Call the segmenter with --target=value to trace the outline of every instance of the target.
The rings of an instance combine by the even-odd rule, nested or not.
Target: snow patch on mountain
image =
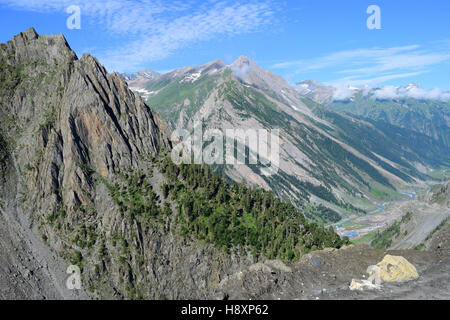
[[[146,100],[147,99],[151,96],[157,93],[158,92],[152,91],[150,91],[144,88],[136,87],[129,87],[131,91],[135,92],[136,93]]]
[[[181,83],[193,83],[198,80],[201,76],[202,74],[201,72],[197,72],[197,73],[188,74],[182,81],[181,79]]]

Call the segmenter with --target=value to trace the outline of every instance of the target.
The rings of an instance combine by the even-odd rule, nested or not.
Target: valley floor
[[[378,210],[376,214],[370,214],[352,219],[338,224],[336,230],[340,236],[348,236],[352,240],[356,240],[355,242],[369,243],[377,231],[380,231],[397,221],[398,221],[408,213],[412,213],[412,219],[405,228],[408,234],[394,242],[392,249],[411,249],[423,242],[430,233],[447,218],[450,217],[450,208],[446,208],[438,205],[430,205],[415,198],[408,201],[398,201],[379,205],[382,209]]]

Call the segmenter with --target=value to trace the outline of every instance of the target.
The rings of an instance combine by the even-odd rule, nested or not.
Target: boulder
[[[377,289],[381,289],[381,282],[398,282],[416,279],[419,275],[415,267],[403,257],[397,256],[386,255],[382,261],[376,265],[369,266],[367,270],[369,277],[367,280],[359,280],[353,279],[349,287],[351,291],[357,290],[359,291]]]
[[[366,290],[370,290],[377,289],[377,290],[381,289],[381,285],[377,284],[373,284],[371,281],[367,280],[357,280],[353,279],[349,287],[352,291],[356,290],[361,291]]]
[[[379,275],[382,281],[387,282],[397,282],[411,280],[420,277],[414,265],[407,261],[404,257],[400,256],[396,256],[386,255],[383,260],[376,265],[380,268]]]

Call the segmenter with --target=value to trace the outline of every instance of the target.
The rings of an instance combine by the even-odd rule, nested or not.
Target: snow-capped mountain
[[[326,85],[322,83],[311,80],[305,80],[297,83],[295,85],[296,90],[301,94],[308,97],[317,102],[322,104],[332,102],[333,96],[335,89],[331,86]]]
[[[151,70],[143,70],[136,73],[130,74],[125,73],[119,74],[119,75],[127,81],[135,81],[140,79],[151,80],[155,80],[161,76],[161,74],[155,71]]]

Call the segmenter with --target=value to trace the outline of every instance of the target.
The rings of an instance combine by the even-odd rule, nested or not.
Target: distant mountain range
[[[439,89],[426,90],[418,84],[412,83],[405,86],[395,86],[373,87],[365,86],[360,88],[349,86],[345,87],[335,87],[311,80],[305,80],[297,83],[294,86],[301,94],[307,96],[319,103],[329,104],[329,103],[337,101],[352,101],[359,93],[366,97],[378,100],[398,100],[411,98],[417,100],[431,100],[437,102],[450,102],[450,91],[443,91]]]
[[[304,81],[293,87],[280,77],[260,67],[248,57],[241,57],[229,66],[218,60],[199,66],[182,68],[163,75],[147,77],[141,73],[127,80],[131,89],[143,96],[150,107],[155,110],[175,129],[193,130],[194,122],[204,119],[206,128],[224,129],[237,128],[244,129],[255,128],[280,129],[282,142],[280,173],[274,177],[264,177],[258,168],[250,165],[232,166],[219,166],[217,170],[223,170],[231,179],[239,181],[244,179],[250,183],[272,190],[278,196],[293,203],[314,219],[325,222],[338,220],[343,216],[369,210],[375,201],[399,196],[397,191],[420,181],[429,179],[427,174],[430,170],[450,164],[450,153],[447,147],[445,117],[438,120],[429,115],[433,126],[420,128],[419,123],[414,123],[416,128],[398,122],[370,116],[364,112],[357,99],[365,99],[370,110],[369,102],[379,103],[381,109],[388,105],[395,109],[397,105],[392,102],[372,100],[357,88],[350,88],[355,94],[346,101],[333,101],[336,89],[313,81]],[[421,102],[410,100],[417,104],[426,105],[438,114],[440,109],[433,101]],[[346,104],[354,107],[355,111],[343,110]]]
[[[377,121],[383,121],[399,127],[422,133],[436,140],[450,148],[450,92],[442,92],[438,90],[428,91],[413,83],[403,87],[395,87],[391,86],[375,88],[364,87],[360,89],[351,87],[340,89],[334,88],[320,83],[309,81],[303,81],[295,85],[300,93],[316,101],[325,105],[331,110],[354,115]]]

